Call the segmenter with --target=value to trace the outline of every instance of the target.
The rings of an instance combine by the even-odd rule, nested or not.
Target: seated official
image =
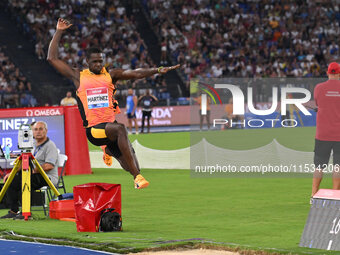
[[[35,148],[33,152],[34,156],[53,184],[56,185],[58,181],[58,150],[54,142],[50,140],[47,136],[47,124],[42,121],[38,121],[32,126],[35,143]],[[14,178],[7,191],[7,203],[10,207],[10,211],[0,219],[9,218],[16,218],[20,219],[23,218],[19,211],[19,199],[21,199],[21,184],[22,180],[21,171],[19,171]],[[36,190],[48,185],[41,174],[38,171],[38,169],[32,169],[31,182],[31,191]],[[9,174],[7,174],[4,179],[4,183],[7,179]]]

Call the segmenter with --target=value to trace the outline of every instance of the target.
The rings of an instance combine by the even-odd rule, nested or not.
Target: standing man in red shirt
[[[315,170],[313,178],[312,196],[318,191],[322,178],[322,170],[331,170],[332,168],[327,168],[331,152],[333,151],[333,189],[340,189],[340,126],[340,66],[335,62],[331,62],[328,67],[328,81],[318,84],[314,90],[314,98],[318,108],[316,126],[314,157]]]

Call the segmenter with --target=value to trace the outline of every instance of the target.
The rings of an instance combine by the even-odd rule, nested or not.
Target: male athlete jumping
[[[126,129],[124,125],[115,121],[115,114],[119,112],[118,104],[113,97],[116,91],[115,83],[119,80],[139,79],[151,76],[157,73],[164,74],[171,70],[178,68],[179,65],[169,67],[129,70],[117,69],[107,70],[104,66],[104,57],[102,53],[99,49],[92,48],[87,51],[86,57],[89,68],[84,70],[74,69],[58,58],[58,47],[63,31],[67,29],[72,25],[69,21],[59,18],[54,36],[51,41],[49,46],[47,59],[52,66],[63,75],[72,80],[77,89],[78,106],[86,128],[87,139],[93,144],[97,146],[104,146],[104,160],[108,166],[112,164],[112,156],[115,157],[124,169],[132,174],[134,179],[135,188],[139,189],[148,187],[149,183],[140,173],[138,162],[131,144],[128,139]]]

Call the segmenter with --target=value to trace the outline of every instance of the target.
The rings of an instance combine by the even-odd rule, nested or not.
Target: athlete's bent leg
[[[118,145],[119,152],[113,152],[111,153],[118,161],[125,170],[129,172],[133,175],[134,179],[135,188],[142,189],[148,187],[149,183],[140,173],[139,166],[138,162],[133,149],[127,135],[126,129],[124,125],[119,123],[108,123],[105,128],[105,132],[109,140]],[[105,149],[108,151],[108,148]]]
[[[134,154],[130,145],[127,134],[126,129],[124,125],[119,123],[108,123],[105,128],[105,132],[109,140],[113,142],[117,141],[118,147],[122,155],[116,159],[120,160],[118,161],[123,163],[122,167],[126,170],[128,171],[135,177],[139,174],[138,163],[135,162],[135,157],[132,155]]]
[[[106,145],[105,150],[106,154],[110,155],[111,156],[115,157],[122,167],[122,168],[128,172],[130,172],[128,164],[125,162],[124,157],[122,157],[120,153],[118,157],[118,155],[114,155],[114,154]],[[140,169],[138,161],[135,153],[129,140],[128,141],[129,145],[132,151],[132,154],[136,165],[139,172],[140,172]]]

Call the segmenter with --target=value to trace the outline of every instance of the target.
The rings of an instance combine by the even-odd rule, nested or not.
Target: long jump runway
[[[119,254],[106,252],[97,251],[81,248],[72,247],[68,246],[54,245],[21,241],[8,240],[0,239],[0,254],[3,255],[14,255],[12,254],[19,255],[37,254],[56,255],[61,255],[59,254],[68,255],[95,255],[112,254],[117,255]]]

